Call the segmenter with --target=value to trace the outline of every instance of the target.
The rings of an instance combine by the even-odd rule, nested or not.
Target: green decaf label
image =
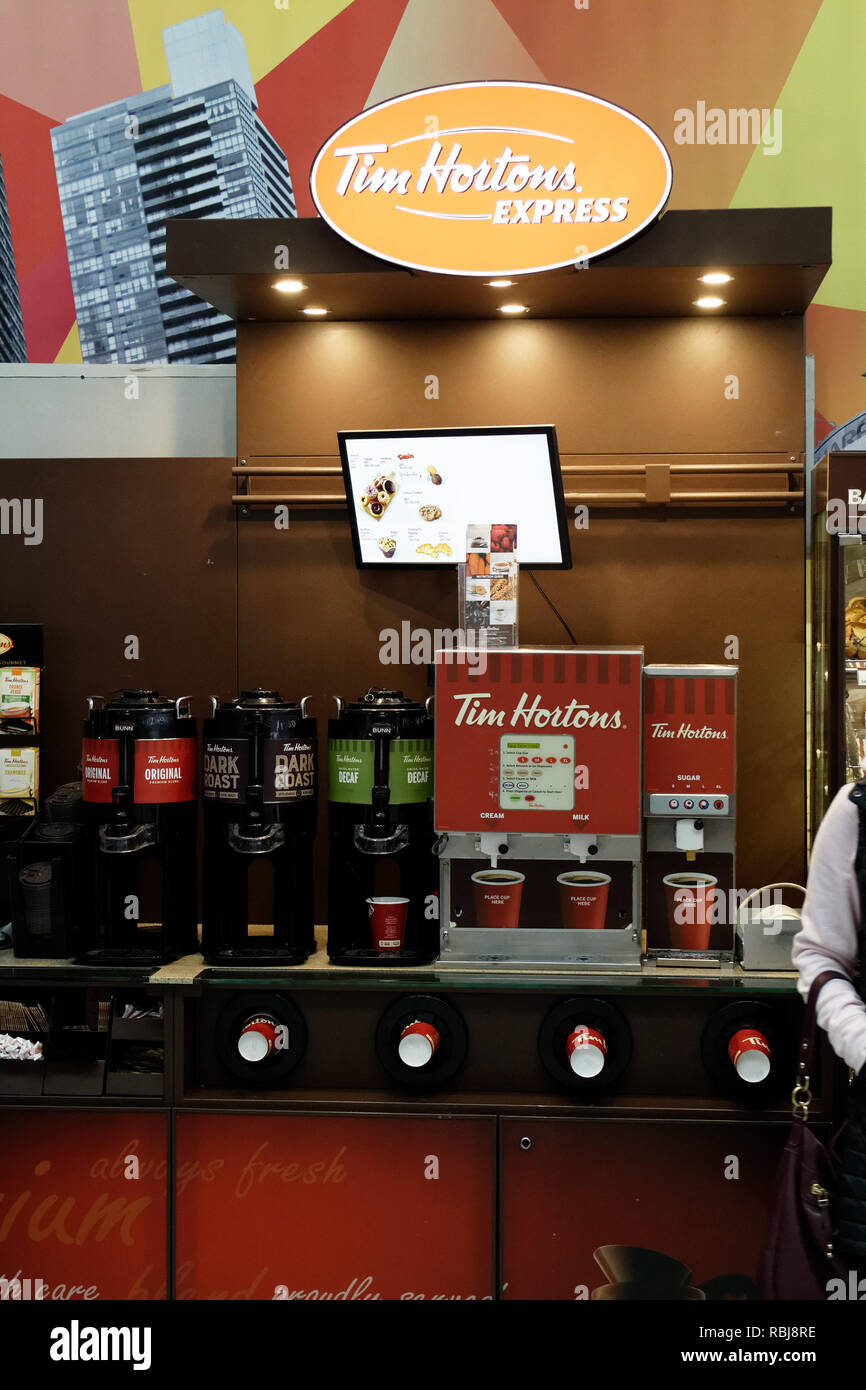
[[[365,739],[330,739],[328,749],[329,800],[336,802],[360,804],[370,802],[373,783],[373,741]],[[432,794],[433,743],[431,739],[401,739],[390,743],[389,780],[392,804],[407,804],[425,802]]]

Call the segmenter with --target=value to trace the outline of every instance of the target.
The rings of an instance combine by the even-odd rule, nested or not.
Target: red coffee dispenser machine
[[[197,723],[189,708],[189,696],[173,700],[149,690],[128,690],[107,702],[91,696],[82,749],[82,790],[89,851],[88,898],[83,915],[83,961],[95,965],[135,964],[152,966],[197,949],[196,875],[197,761]]]
[[[734,940],[736,813],[736,667],[720,665],[648,665],[644,672],[644,809],[646,817],[646,948],[664,962],[681,963],[684,956],[698,954],[703,962],[732,953]]]
[[[480,665],[477,652],[443,650],[436,655],[436,744],[434,813],[440,864],[441,963],[598,965],[638,968],[641,950],[641,647],[625,648],[518,648],[488,652]]]

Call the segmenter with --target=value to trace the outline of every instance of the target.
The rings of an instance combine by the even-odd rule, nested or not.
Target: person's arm
[[[850,801],[850,787],[844,787],[835,797],[819,829],[814,842],[803,912],[803,925],[793,942],[793,962],[799,973],[798,990],[805,1000],[813,979],[824,970],[836,970],[853,977],[859,956],[858,938],[860,903],[855,868],[859,821],[857,806]],[[834,1052],[858,1073],[866,1061],[866,1007],[852,983],[832,980],[823,986],[818,997],[817,1022],[827,1033]]]

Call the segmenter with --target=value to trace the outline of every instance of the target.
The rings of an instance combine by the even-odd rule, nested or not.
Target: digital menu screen
[[[528,426],[509,429],[456,429],[404,432],[340,432],[338,437],[357,564],[361,567],[454,566],[465,561],[467,524],[518,522],[518,556],[521,566],[569,569],[571,563],[556,435],[553,426]]]

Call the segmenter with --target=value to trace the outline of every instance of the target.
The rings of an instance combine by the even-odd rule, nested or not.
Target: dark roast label
[[[246,739],[221,738],[206,740],[203,753],[203,796],[207,800],[229,803],[242,803],[245,799],[248,781],[249,745]]]
[[[110,803],[112,799],[112,789],[118,784],[119,768],[119,742],[115,740],[85,738],[82,743],[82,796],[84,801],[95,803]]]
[[[196,800],[196,740],[192,738],[169,738],[165,739],[136,739],[135,744],[134,801],[139,804],[163,804]]]
[[[314,798],[316,790],[316,747],[310,740],[290,736],[265,740],[264,748],[263,801],[268,804],[283,803]]]

